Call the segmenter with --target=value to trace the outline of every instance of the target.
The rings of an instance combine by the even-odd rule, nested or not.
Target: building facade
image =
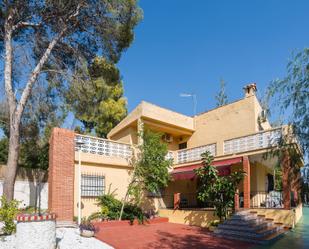
[[[81,199],[82,216],[88,216],[99,209],[96,204],[96,197],[104,193],[113,193],[117,199],[123,199],[130,179],[131,166],[129,160],[132,155],[134,146],[143,143],[138,135],[140,131],[145,128],[162,133],[162,141],[168,144],[168,151],[167,157],[173,159],[173,167],[170,171],[173,180],[169,184],[167,188],[162,190],[161,195],[148,195],[145,199],[142,207],[146,210],[163,210],[174,209],[207,208],[197,200],[196,195],[198,180],[195,176],[194,169],[201,167],[201,153],[209,150],[214,157],[213,164],[222,176],[239,169],[244,170],[247,174],[244,180],[239,187],[239,195],[235,196],[235,208],[263,208],[283,210],[291,210],[291,207],[299,204],[300,177],[289,157],[288,153],[279,163],[281,168],[282,175],[276,175],[275,167],[278,162],[278,156],[265,156],[269,151],[277,148],[280,138],[284,135],[290,133],[290,128],[286,126],[273,128],[270,124],[256,96],[256,84],[251,84],[244,87],[244,97],[239,100],[206,112],[190,117],[143,101],[125,118],[109,132],[108,139],[104,139],[77,134],[72,131],[57,128],[53,131],[50,143],[49,204],[49,209],[57,213],[59,220],[68,220],[77,215],[78,205],[79,164],[81,166]],[[275,191],[274,186],[276,177],[282,177],[282,191]],[[295,152],[302,156],[297,144],[293,138],[290,143],[295,145]],[[297,168],[302,166],[301,159]]]

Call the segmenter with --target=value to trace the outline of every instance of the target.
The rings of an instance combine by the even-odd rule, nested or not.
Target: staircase
[[[231,218],[227,220],[222,224],[221,223],[214,232],[216,236],[230,239],[239,240],[260,244],[268,244],[282,237],[286,230],[282,223],[276,223],[271,219],[266,219],[264,215],[259,215],[255,212],[245,211],[241,211],[234,214]]]
[[[70,221],[57,221],[56,224],[56,228],[78,228],[78,226],[76,222]]]

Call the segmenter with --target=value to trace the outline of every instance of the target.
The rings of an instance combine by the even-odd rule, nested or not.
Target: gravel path
[[[79,230],[78,229],[70,228],[57,228],[56,233],[58,248],[59,249],[112,249],[114,248],[110,246],[105,243],[98,240],[94,238],[85,238],[80,236],[79,234]],[[0,248],[3,249],[15,249],[15,235],[10,235],[12,236],[0,236]]]
[[[3,249],[15,249],[15,235],[10,235],[12,236],[0,236],[0,248]]]

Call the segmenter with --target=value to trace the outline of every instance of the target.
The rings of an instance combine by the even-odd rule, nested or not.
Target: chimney
[[[249,97],[255,95],[257,90],[256,83],[251,83],[247,85],[243,88],[245,92],[245,97]]]

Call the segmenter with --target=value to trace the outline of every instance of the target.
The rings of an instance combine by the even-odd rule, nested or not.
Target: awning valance
[[[182,167],[176,168],[171,172],[171,176],[172,176],[174,180],[187,180],[194,179],[196,175],[195,174],[194,170],[199,168],[203,166],[202,163],[198,163],[200,164],[196,164]],[[211,164],[216,167],[218,171],[220,176],[229,175],[231,172],[230,165],[242,162],[242,157],[239,157],[235,158],[215,161]]]

